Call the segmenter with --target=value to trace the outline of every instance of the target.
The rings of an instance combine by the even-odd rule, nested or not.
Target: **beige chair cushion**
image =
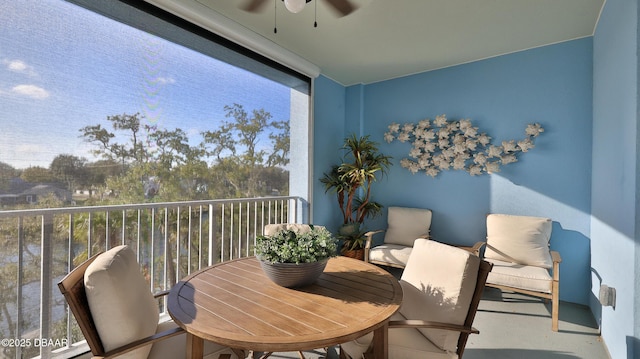
[[[158,325],[159,315],[158,305],[150,290],[149,285],[141,273],[134,252],[126,246],[118,246],[100,255],[86,270],[84,280],[88,303],[98,332],[105,350],[108,351],[142,338],[155,334]],[[126,354],[118,358],[147,358],[151,345]]]
[[[547,269],[540,267],[523,265],[515,263],[507,262],[491,259],[485,259],[494,265],[492,270],[489,274],[487,280],[487,284],[493,284],[528,290],[545,293],[551,293],[552,289],[552,277]]]
[[[389,358],[423,359],[427,358],[432,359],[454,359],[458,357],[455,352],[448,352],[441,349],[436,346],[425,337],[419,330],[411,328],[394,328],[389,330],[388,348]],[[371,333],[347,343],[341,344],[341,348],[353,358],[361,358],[363,354],[368,348],[373,338],[373,334]],[[408,319],[397,313],[391,317],[391,321]]]
[[[429,234],[432,216],[432,210],[415,208],[395,207],[389,207],[387,219],[388,225],[384,239],[384,244],[397,244],[412,247],[416,238],[426,238]]]
[[[311,230],[309,224],[284,223],[280,224],[271,224],[265,225],[264,230],[264,236],[270,236],[280,231],[285,230],[292,230],[298,233],[303,233],[307,232]],[[315,228],[325,228],[322,226],[314,225]]]
[[[371,249],[369,253],[369,260],[375,262],[382,262],[390,264],[394,264],[400,266],[405,267],[406,265],[412,250],[412,247],[405,246],[392,244],[382,244],[384,245],[377,246]]]
[[[403,302],[399,311],[406,318],[449,323],[461,325],[465,321],[475,288],[480,261],[478,257],[465,250],[426,239],[416,239],[413,250],[400,281],[403,291]],[[456,352],[459,332],[433,329],[419,329],[422,334],[438,347],[446,351]]]
[[[484,257],[501,261],[517,263],[546,268],[551,268],[553,264],[552,259],[550,254],[549,243],[551,235],[552,223],[551,219],[547,218],[498,214],[491,214],[487,216],[487,244]]]

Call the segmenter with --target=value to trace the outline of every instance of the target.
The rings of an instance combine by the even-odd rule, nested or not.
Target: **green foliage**
[[[357,250],[363,248],[366,242],[365,231],[361,230],[360,223],[355,222],[355,223],[344,224],[339,228],[337,238],[343,241],[343,245],[342,250]]]
[[[307,232],[296,232],[292,230],[283,230],[278,232],[271,236],[261,236],[257,237],[255,251],[258,258],[265,261],[275,263],[304,263],[315,262],[332,257],[336,256],[337,250],[337,241],[325,227],[318,227],[310,226],[311,230]]]
[[[86,159],[67,154],[60,154],[54,158],[50,165],[50,170],[57,180],[66,184],[68,189],[72,191],[79,185],[85,185],[89,183],[86,180],[88,177],[85,166],[87,161]]]
[[[382,207],[379,203],[371,201],[371,184],[377,180],[378,175],[383,176],[391,165],[391,157],[378,153],[378,144],[370,140],[368,135],[357,138],[355,134],[345,139],[342,149],[344,153],[341,164],[333,166],[330,171],[324,174],[321,181],[325,186],[325,192],[336,192],[338,204],[343,216],[343,224],[356,223],[363,223],[365,219],[379,214]]]
[[[379,153],[378,144],[370,140],[368,135],[359,137],[354,134],[345,139],[342,149],[344,153],[341,164],[332,166],[331,170],[325,173],[321,179],[326,191],[335,193],[339,207],[343,217],[343,226],[340,230],[339,238],[344,241],[344,248],[353,250],[363,248],[365,241],[364,234],[361,230],[361,225],[366,218],[379,215],[383,206],[379,203],[371,200],[371,186],[376,181],[378,176],[384,176],[391,165],[391,157]]]
[[[34,183],[51,183],[56,181],[56,179],[49,169],[37,166],[33,166],[35,167],[30,167],[22,171],[21,177],[25,182]]]
[[[285,121],[274,121],[271,114],[263,109],[247,112],[239,103],[224,107],[227,119],[219,128],[203,132],[201,144],[191,146],[186,132],[180,128],[169,130],[146,124],[146,119],[141,114],[109,116],[107,120],[111,126],[93,125],[80,129],[81,135],[86,141],[94,145],[93,153],[103,159],[110,171],[91,171],[92,178],[88,186],[99,190],[102,196],[87,203],[99,201],[104,204],[175,201],[267,196],[277,194],[284,195],[288,194],[288,173],[280,167],[287,166],[289,159],[289,123]]]
[[[215,186],[210,186],[209,191],[212,198],[226,198],[249,197],[272,195],[275,189],[282,194],[288,191],[288,187],[279,187],[275,188],[266,184],[266,178],[272,174],[270,169],[288,165],[289,159],[289,125],[287,121],[273,121],[271,114],[263,109],[253,110],[250,114],[238,103],[231,106],[225,106],[226,117],[234,120],[224,122],[221,127],[216,130],[202,132],[203,139],[202,146],[213,161],[210,169],[211,177],[215,179]],[[264,143],[268,137],[270,143]]]
[[[10,181],[15,177],[19,176],[19,171],[10,165],[4,162],[0,162],[0,191],[8,189],[10,186]]]

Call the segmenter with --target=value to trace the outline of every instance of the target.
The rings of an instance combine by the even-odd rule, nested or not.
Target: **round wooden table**
[[[387,358],[387,328],[389,317],[398,310],[402,300],[402,290],[397,280],[387,272],[371,264],[345,257],[338,257],[330,259],[321,277],[312,285],[300,288],[290,289],[276,285],[266,277],[254,256],[217,264],[192,274],[173,287],[168,297],[168,311],[176,323],[187,331],[188,358],[202,358],[203,340],[209,340],[236,349],[270,352],[285,351],[299,351],[327,347],[353,340],[374,330],[374,349],[376,358]]]

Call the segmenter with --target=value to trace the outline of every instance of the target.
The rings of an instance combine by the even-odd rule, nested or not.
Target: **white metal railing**
[[[27,210],[0,211],[0,341],[0,358],[68,357],[88,348],[83,343],[83,337],[56,284],[67,273],[90,256],[120,244],[127,244],[136,251],[141,268],[154,292],[167,289],[191,272],[218,262],[252,255],[256,236],[261,234],[265,224],[286,222],[307,223],[308,203],[302,198],[289,196],[201,201]]]

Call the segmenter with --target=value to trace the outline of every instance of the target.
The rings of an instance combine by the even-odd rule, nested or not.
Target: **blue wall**
[[[612,358],[640,358],[638,345],[640,318],[639,244],[640,218],[638,211],[639,162],[638,153],[639,138],[638,131],[638,2],[631,0],[608,0],[600,19],[594,38],[594,91],[593,182],[592,195],[591,260],[593,269],[592,284],[592,309],[601,323],[602,335],[609,348]],[[617,289],[617,307],[600,307],[596,299],[601,283]]]
[[[592,39],[587,38],[417,75],[346,89],[345,133],[353,132],[367,134],[380,144],[381,151],[394,157],[394,164],[388,176],[375,185],[373,198],[386,206],[397,205],[429,208],[433,210],[432,235],[439,241],[458,244],[471,244],[484,239],[486,232],[484,220],[487,213],[505,213],[551,217],[554,221],[552,247],[564,254],[561,275],[561,300],[587,304],[590,285],[589,258],[592,91]],[[505,140],[524,138],[524,130],[529,123],[540,122],[546,130],[536,141],[536,148],[522,155],[519,162],[504,166],[500,173],[473,177],[463,171],[445,171],[434,179],[421,173],[413,175],[399,165],[400,159],[407,157],[410,146],[396,141],[388,144],[382,139],[390,123],[417,122],[423,118],[432,117],[444,113],[451,119],[468,118],[498,144]],[[314,202],[316,223],[336,223],[334,214],[330,211],[321,216],[320,203]],[[324,142],[336,140],[315,134],[315,149],[332,148]],[[368,223],[367,228],[384,228],[384,217]],[[319,174],[327,169],[318,163],[314,168]],[[319,107],[316,111],[316,125],[324,121],[318,116]]]

